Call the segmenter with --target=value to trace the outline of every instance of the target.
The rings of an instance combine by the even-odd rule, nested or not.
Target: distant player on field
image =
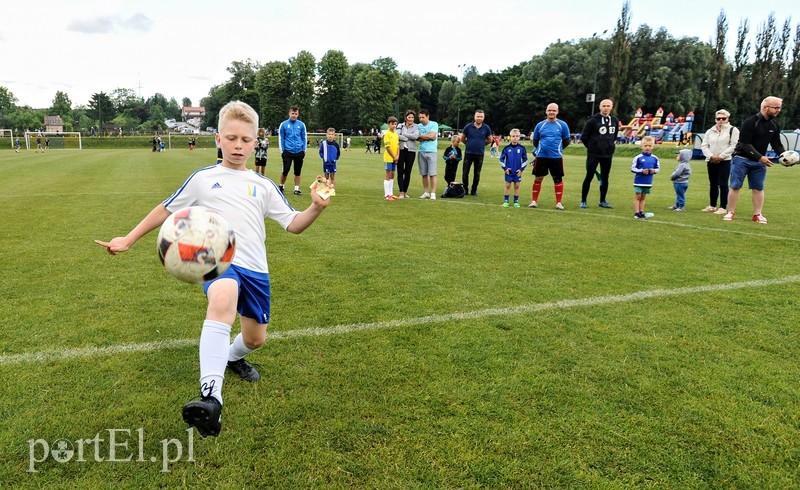
[[[323,170],[325,178],[329,180],[331,184],[335,186],[335,176],[337,169],[337,161],[341,153],[340,147],[335,140],[335,128],[328,128],[326,132],[326,140],[322,141],[319,147],[319,154],[322,159]]]

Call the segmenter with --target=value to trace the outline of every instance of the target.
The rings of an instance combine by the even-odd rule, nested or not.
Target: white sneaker
[[[753,216],[752,220],[760,224],[767,224],[767,220],[762,214],[758,214]]]
[[[426,192],[419,197],[421,199],[426,199],[431,197],[431,194],[427,192]]]
[[[558,202],[557,204],[556,202],[555,208],[558,210],[563,210],[565,209],[562,203]]]
[[[536,201],[532,201],[528,206],[530,208],[535,208],[537,207],[537,203]]]
[[[727,210],[724,208],[720,208],[716,210],[715,212],[713,213],[719,215],[723,215],[727,214]]]
[[[430,199],[432,200],[436,200],[436,196],[435,193],[431,193],[433,194],[430,194]]]
[[[723,218],[724,221],[733,221],[734,219],[734,213],[732,212],[727,212]]]

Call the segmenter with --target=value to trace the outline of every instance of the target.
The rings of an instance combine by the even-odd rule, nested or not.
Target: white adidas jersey
[[[286,229],[299,212],[293,209],[273,181],[250,170],[234,170],[218,164],[195,171],[178,190],[162,203],[172,213],[188,206],[203,206],[221,213],[233,227],[236,235],[236,249],[233,264],[257,272],[268,273],[268,267],[265,242],[266,234],[264,217],[272,219]]]

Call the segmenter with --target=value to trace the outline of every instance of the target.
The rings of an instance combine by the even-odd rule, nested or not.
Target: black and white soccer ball
[[[168,217],[162,225],[158,234],[157,243],[159,258],[167,271],[179,280],[192,283],[201,283],[218,277],[228,269],[235,253],[235,234],[228,222],[220,213],[201,206],[192,206],[177,211]]]
[[[800,160],[800,154],[796,151],[790,150],[786,151],[779,156],[778,161],[783,165],[788,167],[797,164]]]

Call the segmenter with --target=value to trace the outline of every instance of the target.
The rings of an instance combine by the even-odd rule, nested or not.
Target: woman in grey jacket
[[[398,124],[396,131],[399,137],[399,159],[397,163],[397,177],[399,188],[399,199],[408,199],[408,189],[410,182],[410,178],[417,151],[417,140],[419,137],[419,130],[417,125],[414,121],[417,114],[412,110],[406,110],[403,124]]]
[[[706,212],[713,212],[717,214],[727,214],[728,184],[730,173],[730,166],[732,155],[739,138],[739,130],[729,124],[730,113],[724,109],[719,109],[715,115],[716,124],[706,131],[702,144],[702,152],[706,158],[710,188],[709,196],[710,204],[701,211]],[[719,197],[719,207],[715,206]]]

